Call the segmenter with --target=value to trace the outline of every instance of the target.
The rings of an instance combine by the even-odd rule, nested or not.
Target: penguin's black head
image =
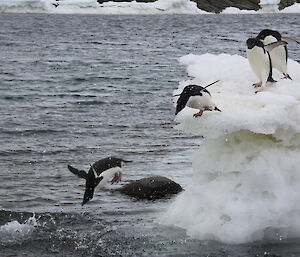
[[[133,162],[131,161],[125,160],[120,158],[112,157],[107,157],[108,164],[110,167],[114,167],[119,166],[117,167],[122,167],[123,163]]]
[[[251,49],[255,47],[255,46],[264,48],[264,45],[259,39],[255,38],[249,38],[246,42],[248,50],[249,49]]]
[[[258,33],[257,39],[262,40],[263,40],[268,36],[272,36],[276,38],[278,42],[279,41],[281,40],[281,35],[278,31],[267,29],[262,30],[259,34]]]

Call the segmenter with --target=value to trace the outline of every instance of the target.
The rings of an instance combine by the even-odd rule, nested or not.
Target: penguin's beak
[[[122,160],[122,162],[127,163],[133,162],[130,160]]]
[[[216,106],[214,110],[221,112],[221,110],[217,107]]]

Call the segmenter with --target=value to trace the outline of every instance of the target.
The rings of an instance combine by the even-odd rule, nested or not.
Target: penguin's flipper
[[[81,178],[86,179],[87,179],[87,173],[85,171],[81,170],[79,170],[75,168],[70,165],[67,166],[69,170],[70,171],[75,175],[76,175]]]
[[[183,109],[184,109],[188,101],[190,96],[189,95],[186,89],[188,87],[185,87],[183,91],[180,95],[180,96],[177,101],[176,110],[175,115],[176,115]]]
[[[282,37],[281,40],[286,42],[289,43],[295,43],[300,44],[297,40],[287,37]]]
[[[177,115],[183,108],[184,110],[184,108],[186,104],[187,103],[178,102],[180,103],[177,103],[175,115]]]
[[[103,176],[99,176],[101,177],[96,178],[94,182],[94,185],[95,187],[103,180]]]
[[[269,63],[270,69],[267,81],[273,83],[277,82],[277,81],[273,79],[272,74],[272,63],[271,59],[270,54],[271,53],[267,52],[269,60]]]
[[[94,188],[86,188],[84,195],[83,201],[82,202],[82,206],[88,202],[93,198],[94,190]]]
[[[275,48],[282,45],[286,45],[289,44],[285,41],[276,41],[278,42],[271,43],[264,46],[265,49],[269,52],[273,50]]]

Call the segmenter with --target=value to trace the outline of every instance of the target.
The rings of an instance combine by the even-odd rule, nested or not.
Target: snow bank
[[[25,13],[50,13],[73,14],[207,14],[208,12],[198,9],[195,2],[188,0],[158,0],[152,3],[145,3],[133,1],[134,2],[107,2],[100,4],[95,0],[58,0],[60,1],[52,0],[0,0],[0,12]],[[234,7],[228,7],[221,13],[226,14],[246,14],[261,13],[278,12],[278,4],[279,0],[261,0],[260,3],[262,9],[258,11],[244,10],[240,10]],[[300,13],[300,4],[294,4],[294,5],[284,9],[280,13]]]
[[[261,9],[258,11],[261,12],[270,13],[275,12],[279,12],[279,6],[278,6],[280,2],[280,0],[260,0],[260,1],[259,5],[260,3]]]
[[[254,10],[241,10],[235,7],[228,7],[226,8],[220,13],[225,14],[254,14],[258,12]]]
[[[0,13],[6,12],[21,13],[47,13],[51,11],[54,7],[53,5],[52,7],[51,1],[43,0],[1,0],[0,3]]]
[[[293,5],[286,8],[280,11],[282,13],[300,13],[300,3],[297,3],[293,4]]]
[[[107,2],[100,4],[95,0],[62,0],[58,1],[52,0],[2,0],[0,3],[0,12],[31,12],[71,14],[75,13],[78,14],[203,14],[208,13],[199,9],[198,10],[196,3],[189,0],[161,0],[151,3],[143,3],[134,1],[132,2]]]

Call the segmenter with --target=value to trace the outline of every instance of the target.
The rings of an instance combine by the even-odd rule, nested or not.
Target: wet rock
[[[131,182],[125,185],[121,188],[119,190],[122,194],[126,194],[126,195],[134,197],[138,199],[145,199],[152,200],[159,199],[171,194],[176,194],[182,191],[182,187],[180,185],[173,181],[165,177],[161,176],[155,176],[153,177],[145,178]]]
[[[223,11],[225,8],[230,7],[235,7],[240,9],[251,10],[257,10],[260,8],[259,3],[260,0],[191,0],[197,3],[197,7],[202,10],[206,10],[205,11],[218,13]]]
[[[298,0],[281,0],[280,4],[279,5],[279,9],[284,9],[286,7],[293,5],[295,3],[300,3],[300,0],[296,1]]]
[[[238,8],[242,10],[258,10],[261,8],[259,4],[261,0],[191,0],[197,3],[198,8],[209,12],[213,12],[217,13],[222,12],[225,8],[230,7],[234,7]],[[279,9],[283,9],[294,4],[295,3],[300,3],[300,0],[281,0],[279,5]]]

